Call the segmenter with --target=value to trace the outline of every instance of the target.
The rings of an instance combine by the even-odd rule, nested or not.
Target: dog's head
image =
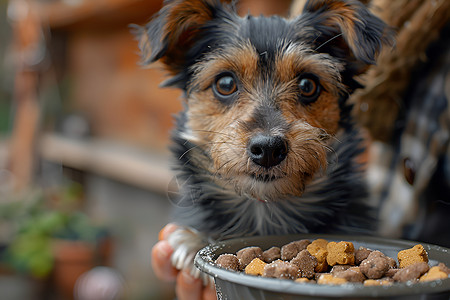
[[[229,183],[239,193],[263,200],[274,200],[286,195],[301,195],[308,181],[327,164],[328,139],[337,133],[342,124],[344,102],[350,92],[357,86],[353,78],[372,64],[383,43],[390,41],[386,25],[368,11],[359,1],[327,0],[308,1],[301,15],[288,19],[275,16],[269,17],[238,16],[232,1],[206,0],[166,0],[165,5],[149,24],[139,29],[140,46],[145,65],[160,60],[172,76],[165,84],[178,87],[185,91],[187,100],[187,120],[182,129],[184,138],[207,154],[210,164],[202,162],[218,182]]]

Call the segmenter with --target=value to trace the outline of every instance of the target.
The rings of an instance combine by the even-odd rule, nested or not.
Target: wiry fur
[[[174,133],[172,150],[177,160],[177,169],[182,197],[176,210],[175,221],[179,224],[194,228],[201,234],[215,239],[249,235],[296,233],[303,232],[370,232],[375,224],[365,203],[366,191],[357,159],[362,150],[361,139],[350,118],[350,106],[346,103],[349,93],[359,86],[353,77],[364,71],[373,62],[383,43],[388,42],[385,23],[373,16],[359,1],[340,1],[322,0],[308,1],[302,14],[293,18],[238,16],[229,1],[209,0],[167,0],[163,9],[149,24],[138,29],[145,65],[160,59],[173,77],[165,83],[183,89],[186,95],[186,109],[177,117],[177,128]],[[248,153],[249,141],[257,134],[282,137],[286,142],[288,152],[286,158],[276,166],[266,167],[254,163]],[[238,93],[226,101],[218,99],[211,89],[215,79],[223,72],[230,72],[236,78]],[[320,95],[313,103],[302,102],[299,90],[299,78],[305,74],[317,76],[321,88]]]
[[[214,174],[204,172],[203,168],[196,163],[210,160],[206,153],[180,136],[181,131],[176,131],[174,137],[175,143],[172,149],[176,156],[180,158],[178,182],[182,182],[182,198],[174,219],[178,222],[192,227],[215,239],[252,235],[257,235],[320,232],[326,232],[367,233],[375,228],[375,221],[370,214],[370,209],[364,201],[366,194],[365,184],[361,176],[360,166],[354,159],[362,150],[360,137],[354,128],[339,136],[332,145],[333,151],[328,152],[327,159],[328,167],[324,173],[313,180],[306,188],[302,196],[279,197],[278,201],[257,201],[249,195],[236,195],[232,184],[219,185],[216,181]],[[182,113],[178,119],[179,125],[185,123],[185,117]]]

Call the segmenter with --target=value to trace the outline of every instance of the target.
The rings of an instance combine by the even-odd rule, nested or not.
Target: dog
[[[193,257],[198,250],[211,241],[241,236],[304,233],[369,233],[376,229],[376,220],[367,201],[367,190],[359,157],[364,150],[362,137],[351,116],[351,106],[347,100],[353,91],[361,86],[355,78],[373,64],[381,48],[392,43],[392,35],[387,25],[369,11],[363,3],[353,0],[308,0],[300,14],[287,18],[276,16],[238,16],[235,1],[203,0],[166,0],[163,7],[148,24],[136,28],[144,66],[160,61],[171,77],[162,85],[179,88],[184,92],[184,110],[177,116],[172,149],[176,162],[177,181],[180,185],[180,196],[173,218],[181,227],[168,238],[174,250],[171,263],[179,269],[190,269],[194,275],[199,276],[193,265]]]

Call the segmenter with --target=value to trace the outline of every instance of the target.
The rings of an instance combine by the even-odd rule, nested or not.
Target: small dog
[[[184,111],[177,117],[177,127],[173,136],[174,145],[172,149],[177,161],[178,181],[183,183],[180,187],[181,198],[175,214],[176,223],[185,226],[171,235],[169,241],[175,250],[171,261],[178,269],[191,268],[195,252],[211,240],[254,235],[337,232],[354,233],[371,232],[376,224],[366,200],[366,189],[358,156],[363,150],[361,137],[351,118],[351,107],[347,102],[349,95],[360,86],[354,77],[364,72],[374,61],[382,46],[391,44],[390,29],[360,2],[352,0],[321,0],[307,1],[302,13],[287,19],[276,16],[268,17],[238,16],[234,1],[204,0],[166,0],[163,8],[147,25],[137,28],[144,64],[160,61],[172,76],[164,85],[182,88],[186,99]]]

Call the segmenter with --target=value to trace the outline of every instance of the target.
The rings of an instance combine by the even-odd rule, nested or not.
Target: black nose
[[[260,134],[255,136],[250,139],[247,151],[249,156],[253,162],[261,166],[268,168],[275,166],[279,164],[286,158],[288,150],[286,141],[282,138],[278,136],[269,136]]]

